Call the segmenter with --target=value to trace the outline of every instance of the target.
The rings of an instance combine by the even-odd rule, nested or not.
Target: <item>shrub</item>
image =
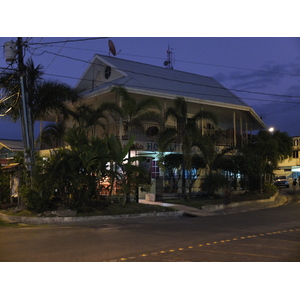
[[[273,195],[278,191],[276,186],[272,185],[274,184],[267,183],[265,184],[264,185],[264,192],[269,194]]]
[[[48,210],[49,206],[49,203],[42,198],[37,191],[29,187],[25,186],[20,189],[20,194],[23,200],[24,205],[26,205],[29,211],[42,212]]]
[[[0,204],[10,202],[10,176],[8,173],[4,173],[0,168]]]
[[[212,196],[214,195],[216,191],[227,186],[228,185],[228,181],[224,175],[217,173],[211,173],[206,176],[201,184],[201,189],[206,192],[210,195]]]

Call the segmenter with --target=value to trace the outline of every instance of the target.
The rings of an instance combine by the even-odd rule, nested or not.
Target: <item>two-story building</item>
[[[202,120],[200,125],[202,134],[208,134],[221,129],[225,134],[219,141],[218,147],[240,146],[246,143],[253,131],[264,129],[265,125],[261,119],[252,108],[213,78],[167,68],[121,59],[116,57],[106,56],[96,54],[81,78],[76,87],[82,98],[79,104],[85,104],[97,109],[103,102],[114,102],[122,106],[122,99],[112,88],[118,86],[124,87],[137,101],[150,96],[154,97],[160,102],[163,112],[169,107],[173,107],[173,102],[176,97],[184,97],[188,105],[188,117],[201,110],[213,113],[219,121],[217,125],[208,120]],[[152,178],[157,178],[161,175],[156,163],[156,157],[158,149],[157,140],[158,129],[155,124],[145,123],[143,132],[134,131],[135,141],[139,146],[137,154],[143,154],[152,158]],[[110,119],[107,128],[107,134],[114,134],[123,140],[128,138],[120,121]],[[169,152],[181,152],[179,144],[170,145]],[[176,127],[176,121],[170,119],[165,126]],[[101,134],[100,126],[93,134]],[[72,121],[69,121],[68,126],[72,126]]]

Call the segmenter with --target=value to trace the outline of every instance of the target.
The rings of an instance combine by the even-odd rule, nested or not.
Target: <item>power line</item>
[[[266,96],[284,97],[293,98],[300,98],[300,96],[284,95],[275,94],[271,93],[266,93],[253,91],[249,91],[236,89],[226,88],[229,91],[233,91],[243,93],[247,93]],[[187,83],[192,85],[196,85],[199,86],[199,85],[211,88],[218,88],[223,89],[223,87],[219,87],[207,85],[200,84],[186,81],[178,80],[176,80],[164,77],[158,76],[153,76],[157,78],[158,78],[175,82]],[[43,53],[47,53],[53,55],[77,61],[86,63],[90,63],[90,61],[87,61],[82,59],[76,58],[45,50]],[[244,98],[243,96],[243,99],[258,101],[274,102],[279,103],[291,103],[298,104],[297,102],[287,101],[279,101],[262,99]],[[80,78],[76,77],[61,75],[49,74],[45,73],[45,75],[59,77],[79,80]],[[152,76],[145,73],[138,72],[134,72],[130,70],[123,70],[126,71],[131,72],[137,74],[154,77]],[[206,93],[205,95],[215,96],[226,98],[228,98],[226,96],[210,94]],[[68,42],[77,41],[79,40],[66,40],[64,41],[60,41],[60,42],[65,44]],[[165,91],[180,92],[175,90],[170,90],[164,89]],[[95,65],[99,65],[101,64],[93,63]],[[201,95],[204,95],[202,92]],[[88,80],[91,81],[93,80]]]
[[[49,45],[53,44],[64,43],[79,42],[92,40],[107,39],[107,37],[95,37],[93,38],[87,38],[72,40],[56,41],[51,42],[35,43],[27,43],[27,45]]]
[[[54,56],[52,60],[45,69],[45,72],[53,62],[55,60],[56,56]],[[60,48],[57,54],[59,54],[62,50],[66,44],[67,42],[66,40],[65,42]]]
[[[199,86],[204,86],[210,88],[215,88],[224,89],[224,87],[218,87],[209,85],[201,84],[185,81],[172,79],[165,77],[150,75],[140,72],[135,72],[131,70],[122,69],[123,71],[146,76],[167,80],[175,82],[186,83],[193,85]],[[253,91],[239,90],[241,89],[226,88],[227,90],[232,91],[244,93],[248,93],[252,94],[263,95],[279,97],[294,98],[300,98],[300,96],[286,95],[270,93],[259,92]],[[44,52],[55,55],[73,60],[82,62],[86,63],[90,63],[91,62],[81,59],[75,58],[68,56],[55,53],[54,53],[50,51],[44,51]],[[101,64],[94,63],[92,64],[97,65],[101,66]]]
[[[176,59],[176,62],[192,64],[194,65],[196,64],[209,66],[216,67],[231,69],[234,69],[247,71],[264,73],[273,74],[283,75],[287,76],[300,77],[300,74],[295,74],[279,72],[264,70],[259,69],[255,69],[239,67],[224,65],[215,64],[200,62],[194,61],[180,60]],[[123,56],[136,57],[143,58],[161,60],[159,61],[165,60],[164,58],[151,56],[141,55],[134,54],[122,53]],[[104,51],[100,51],[95,49],[91,49],[74,47],[66,47],[64,48],[79,50],[86,51],[90,51],[96,53],[107,53]]]

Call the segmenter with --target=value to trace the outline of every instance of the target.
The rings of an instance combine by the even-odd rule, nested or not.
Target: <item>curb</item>
[[[217,214],[228,214],[245,212],[264,209],[268,208],[272,208],[284,205],[284,204],[288,203],[289,199],[288,195],[280,193],[279,194],[279,190],[276,194],[268,199],[255,200],[240,202],[236,202],[227,204],[213,205],[202,207],[205,211],[214,212]]]
[[[7,215],[0,212],[0,219],[11,222],[23,223],[33,225],[52,224],[59,223],[57,224],[64,223],[72,223],[87,222],[94,221],[109,220],[116,219],[131,218],[154,217],[179,217],[185,214],[181,211],[176,211],[174,212],[168,212],[146,213],[137,214],[117,215],[91,216],[83,217],[31,217],[17,216]]]

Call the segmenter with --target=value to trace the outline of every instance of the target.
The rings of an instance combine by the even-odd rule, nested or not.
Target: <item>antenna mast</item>
[[[171,69],[173,69],[173,56],[172,47],[171,49],[169,44],[168,46],[167,55],[167,59],[164,63],[164,66],[166,66],[166,68]]]

